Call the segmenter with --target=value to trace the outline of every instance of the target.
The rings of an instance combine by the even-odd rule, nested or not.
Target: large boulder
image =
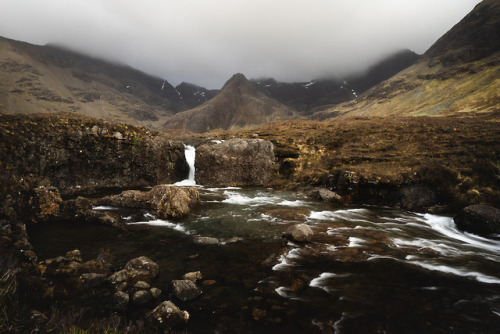
[[[174,296],[180,300],[184,302],[192,300],[198,297],[202,292],[197,286],[195,282],[191,280],[173,280],[172,283],[172,288]]]
[[[212,143],[199,146],[196,153],[196,170],[195,175],[196,183],[211,186],[233,186],[264,185],[272,179],[275,169],[275,161],[274,148],[271,142],[260,139],[232,139],[219,143]]]
[[[118,195],[106,196],[98,202],[102,205],[108,205],[124,207],[139,208],[151,210],[155,211],[158,218],[166,219],[171,218],[181,218],[190,214],[190,209],[200,201],[198,190],[196,187],[182,187],[167,185],[160,185],[153,187],[150,191],[144,192],[145,191],[131,190],[125,191]]]
[[[454,218],[454,220],[458,228],[462,230],[478,234],[485,234],[500,233],[500,210],[494,207],[482,205],[471,205],[461,210]]]
[[[189,319],[189,312],[180,310],[176,305],[169,301],[165,301],[159,305],[146,316],[149,321],[155,326],[163,329],[167,331],[173,327],[179,326],[187,323]]]

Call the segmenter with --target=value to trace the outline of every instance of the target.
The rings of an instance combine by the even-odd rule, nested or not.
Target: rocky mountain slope
[[[165,80],[144,73],[127,66],[119,65],[89,57],[54,46],[37,46],[0,37],[0,75],[2,79],[0,86],[0,112],[9,114],[18,113],[51,112],[71,112],[103,119],[147,126],[153,128],[164,123],[166,119],[177,112],[193,107],[193,102],[188,98],[188,103],[184,103],[181,93]],[[194,93],[189,90],[181,90],[190,96]]]
[[[178,113],[165,123],[165,129],[175,129],[183,131],[187,130],[200,133],[218,129],[226,129],[241,128],[255,126],[275,121],[298,117],[295,112],[281,103],[266,96],[257,90],[251,82],[247,80],[243,74],[235,74],[224,86],[220,92],[212,99],[200,106],[190,110]]]
[[[491,112],[499,109],[500,95],[500,2],[493,0],[485,0],[479,4],[463,19],[435,43],[418,62],[400,73],[370,89],[356,100],[339,105],[313,115],[313,119],[321,119],[352,116],[437,115],[441,116],[465,112]]]
[[[308,115],[329,105],[333,105],[352,100],[365,91],[375,85],[385,80],[416,62],[419,56],[415,53],[409,50],[404,50],[391,55],[379,62],[373,65],[365,72],[338,79],[320,79],[307,82],[298,82],[294,83],[278,82],[271,78],[267,79],[253,80],[252,81],[260,91],[272,98],[277,100],[282,103],[297,110],[297,112],[303,115]]]

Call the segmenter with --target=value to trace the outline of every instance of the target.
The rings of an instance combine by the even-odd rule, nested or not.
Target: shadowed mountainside
[[[490,112],[498,110],[500,99],[500,2],[493,0],[485,0],[479,4],[463,19],[435,43],[418,62],[389,79],[375,86],[355,100],[335,106],[327,110],[316,113],[312,118],[318,120],[329,118],[357,116],[397,116],[447,115],[465,112]]]
[[[219,129],[229,129],[251,127],[275,121],[298,117],[295,112],[279,102],[268,97],[257,90],[251,82],[249,82],[243,74],[235,74],[224,86],[220,92],[212,99],[197,108],[179,113],[174,116],[165,123],[165,128],[168,129],[186,130],[199,133]]]
[[[114,64],[106,61],[92,58],[54,46],[37,46],[0,37],[0,74],[2,78],[0,85],[0,112],[9,114],[20,113],[55,112],[67,111],[108,120],[148,126],[153,128],[175,113],[187,109],[178,91],[165,80],[146,74],[127,66]]]

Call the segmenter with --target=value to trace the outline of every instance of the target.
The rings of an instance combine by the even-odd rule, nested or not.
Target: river
[[[147,255],[161,266],[157,286],[166,292],[170,282],[188,272],[200,270],[204,279],[200,284],[203,294],[193,301],[177,304],[192,315],[186,331],[196,333],[235,332],[250,333],[497,333],[500,326],[500,235],[482,237],[457,230],[451,217],[416,213],[381,207],[345,207],[310,199],[299,193],[258,188],[211,188],[199,186],[202,203],[188,218],[178,221],[160,220],[150,213],[126,208],[98,207],[93,209],[118,211],[127,223],[127,231],[118,231],[110,227],[62,223],[32,227],[30,238],[40,258],[54,257],[76,248],[80,249],[85,260],[95,258],[100,250],[107,249],[114,257],[118,268],[136,256]],[[285,240],[282,235],[290,225],[306,222],[315,233],[312,243],[298,244]],[[177,185],[194,185],[194,148],[188,146],[186,152],[192,171],[188,179]],[[200,236],[217,238],[220,243],[213,245],[196,244],[193,239]]]

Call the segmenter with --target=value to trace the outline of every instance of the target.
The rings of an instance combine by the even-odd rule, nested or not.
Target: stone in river
[[[202,292],[196,285],[193,281],[189,280],[173,280],[172,283],[173,293],[175,297],[185,302],[197,298]]]
[[[284,235],[287,238],[293,241],[302,242],[309,242],[313,239],[314,234],[313,230],[306,224],[297,224],[289,227]]]

